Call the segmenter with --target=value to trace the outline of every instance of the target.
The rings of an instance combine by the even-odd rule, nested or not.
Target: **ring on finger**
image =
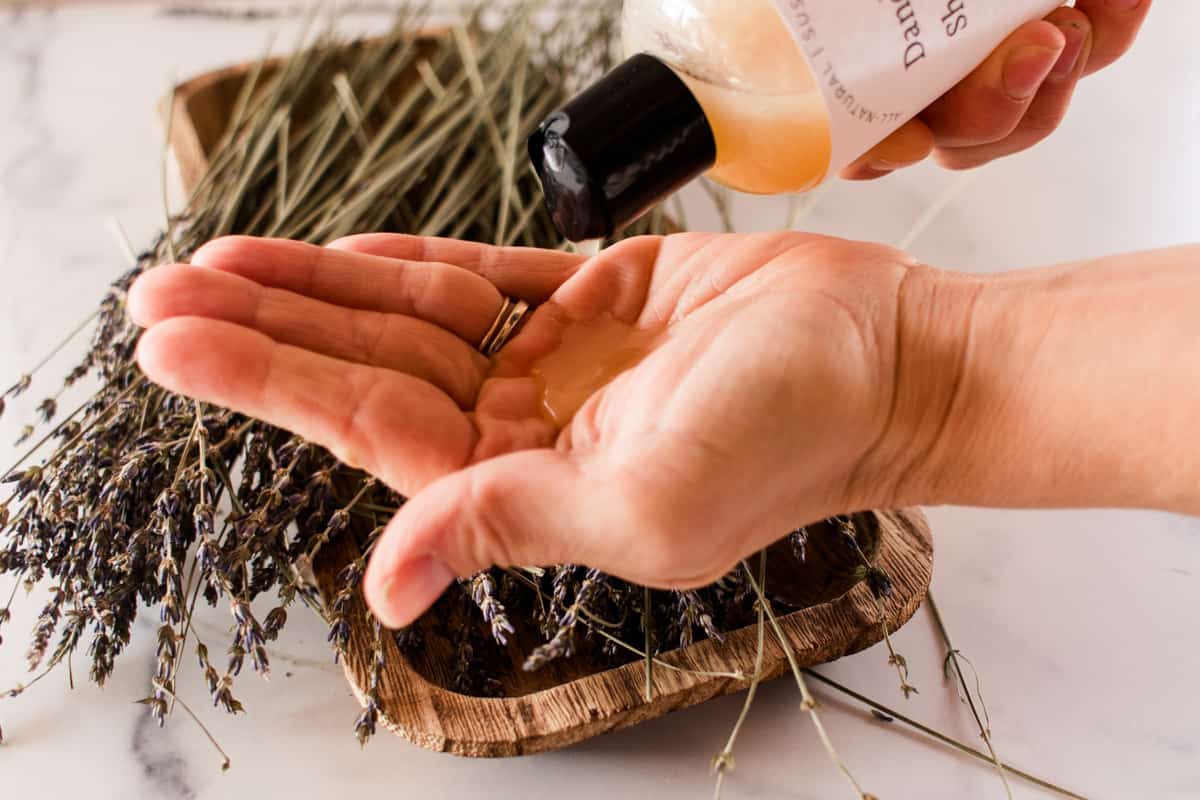
[[[477,349],[486,357],[490,358],[496,355],[511,339],[519,328],[531,309],[530,305],[524,301],[505,297],[500,310],[494,322]]]

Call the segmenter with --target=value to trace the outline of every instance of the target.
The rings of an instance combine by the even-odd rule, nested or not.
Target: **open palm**
[[[170,389],[268,421],[325,445],[344,462],[366,469],[411,498],[377,548],[367,580],[368,597],[384,621],[402,625],[419,615],[456,575],[469,575],[491,564],[581,563],[663,589],[702,585],[797,525],[874,504],[867,492],[871,455],[884,435],[893,393],[896,298],[909,262],[891,249],[798,234],[686,235],[630,239],[591,259],[563,253],[381,234],[349,238],[326,248],[290,242],[237,238],[219,240],[198,251],[191,265],[164,266],[145,275],[129,292],[130,313],[147,330],[138,351],[148,376]],[[609,316],[628,326],[662,332],[652,353],[593,394],[562,429],[545,413],[543,387],[533,373],[575,327]],[[500,309],[503,293],[538,306],[521,331],[492,363],[475,350]]]

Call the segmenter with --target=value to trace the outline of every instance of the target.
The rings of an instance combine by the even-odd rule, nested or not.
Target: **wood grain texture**
[[[463,696],[430,682],[406,660],[389,636],[383,640],[388,661],[380,685],[381,721],[386,727],[424,748],[472,757],[505,757],[553,750],[745,688],[749,681],[703,675],[698,672],[751,673],[758,631],[752,627],[726,634],[723,641],[705,641],[660,657],[683,671],[655,669],[653,700],[644,698],[645,672],[641,662],[577,678],[565,669],[551,669],[530,676],[520,695],[498,699]],[[865,585],[860,584],[838,600],[787,615],[780,620],[801,665],[810,666],[828,662],[877,644],[883,637],[882,621],[893,632],[913,616],[927,593],[932,576],[933,546],[927,523],[919,511],[878,513],[880,541],[876,563],[890,574],[895,592],[883,602],[883,617]],[[180,85],[159,111],[171,115],[171,146],[187,190],[198,184],[223,133],[243,82],[254,66],[247,64],[203,75]],[[369,678],[373,636],[361,599],[356,599],[345,672],[360,702]],[[316,566],[317,580],[326,602],[334,596],[337,573],[359,555],[353,542],[345,536],[328,544]],[[769,634],[764,656],[765,680],[780,676],[788,668],[784,651]]]
[[[433,684],[412,668],[390,638],[384,641],[388,665],[380,677],[381,724],[412,742],[428,749],[470,757],[508,757],[554,750],[746,688],[749,681],[703,675],[696,672],[752,673],[758,632],[752,626],[726,635],[721,642],[709,640],[660,657],[687,673],[658,668],[654,672],[654,697],[648,703],[644,697],[645,671],[640,661],[519,697],[497,698],[467,697]],[[801,666],[824,664],[874,645],[884,638],[877,605],[863,583],[839,600],[782,617],[780,621]],[[918,511],[878,514],[882,535],[878,563],[893,579],[894,593],[881,603],[888,630],[897,630],[915,614],[928,590],[932,576],[933,546],[927,523]],[[360,702],[370,675],[373,634],[369,624],[352,624],[348,658],[343,667]],[[332,544],[316,573],[324,597],[334,597],[337,571],[358,555],[353,543],[346,538]],[[765,681],[781,676],[788,668],[786,657],[777,640],[768,635],[763,662]],[[358,598],[350,619],[364,620],[365,606]]]
[[[160,117],[170,130],[170,149],[178,166],[182,184],[187,192],[191,192],[207,171],[210,158],[225,132],[242,87],[253,66],[244,64],[205,73],[177,86],[172,94],[164,98],[159,108]]]

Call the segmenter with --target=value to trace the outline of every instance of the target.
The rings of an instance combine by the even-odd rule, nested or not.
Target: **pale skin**
[[[173,391],[251,414],[310,438],[411,497],[378,544],[364,583],[370,605],[385,624],[402,627],[423,612],[452,580],[494,565],[584,563],[633,581],[667,589],[702,586],[798,525],[855,510],[945,503],[1013,507],[1133,506],[1200,514],[1200,318],[1200,245],[986,277],[936,270],[886,247],[793,233],[743,235],[687,234],[629,240],[594,258],[394,235],[363,235],[326,247],[235,237],[201,248],[190,266],[168,266],[148,272],[129,292],[129,313],[146,328],[137,357],[148,376]],[[571,326],[608,313],[637,326],[666,326],[669,335],[641,363],[598,391],[562,431],[546,420],[527,369]],[[501,291],[540,306],[493,366],[473,350],[501,306]]]
[[[495,565],[582,563],[652,587],[688,588],[707,584],[796,526],[854,510],[948,503],[1013,507],[1124,506],[1200,513],[1200,448],[1193,447],[1200,410],[1200,246],[986,278],[935,270],[886,247],[791,233],[746,236],[694,234],[626,241],[595,258],[393,235],[359,236],[324,247],[235,237],[211,243],[184,264],[154,269],[131,287],[128,311],[145,330],[137,355],[147,375],[170,390],[252,415],[309,438],[412,498],[391,522],[372,558],[364,584],[369,604],[383,623],[400,628],[421,615],[453,580]],[[1116,61],[1133,43],[1152,0],[1079,0],[1015,31],[981,66],[932,106],[844,171],[846,179],[873,179],[931,156],[948,168],[967,169],[1028,148],[1058,128],[1080,79]],[[546,416],[532,371],[571,327],[609,315],[627,324],[665,331],[654,352],[593,395],[561,429]],[[493,364],[475,349],[500,310],[502,294],[528,301],[538,309]]]
[[[874,179],[932,156],[940,165],[954,169],[974,168],[998,158],[1023,151],[1054,133],[1064,118],[1079,80],[1116,62],[1133,44],[1152,4],[1151,0],[1077,0],[1073,7],[1058,8],[1044,19],[1028,23],[1015,30],[980,67],[916,118],[845,170],[841,177],[852,179]]]

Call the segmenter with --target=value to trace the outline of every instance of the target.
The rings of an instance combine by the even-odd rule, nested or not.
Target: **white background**
[[[1200,522],[1155,513],[1015,513],[946,509],[931,512],[937,537],[936,591],[958,645],[982,673],[997,745],[1004,758],[1091,797],[1200,798],[1200,624]],[[502,762],[471,762],[424,752],[384,734],[361,753],[350,731],[357,709],[325,646],[322,626],[297,611],[281,646],[270,685],[245,676],[238,690],[250,713],[237,721],[210,711],[204,717],[234,759],[226,776],[197,729],[180,715],[160,734],[131,700],[145,695],[153,666],[152,626],[144,624],[105,692],[81,683],[72,694],[60,673],[19,699],[0,702],[0,796],[46,798],[438,797],[521,798],[705,797],[711,793],[708,761],[722,746],[742,701],[730,697],[557,754]],[[0,10],[0,377],[20,374],[95,306],[109,280],[126,266],[105,225],[116,217],[139,247],[161,226],[159,131],[151,112],[171,79],[257,56],[280,27],[282,49],[295,21],[236,22],[165,14],[157,4]],[[1200,240],[1200,56],[1194,44],[1200,5],[1186,0],[1161,0],[1136,51],[1118,67],[1087,81],[1062,132],[1036,151],[986,169],[912,249],[930,263],[970,271],[995,271]],[[886,800],[1004,797],[994,773],[822,693],[830,733],[867,788]],[[798,708],[795,687],[780,680],[765,688],[743,734],[727,798],[849,798]],[[941,680],[939,647],[924,611],[896,638],[922,694],[905,703],[879,649],[825,668],[828,674],[966,741],[977,743],[965,712]],[[953,178],[923,167],[873,185],[836,185],[803,224],[824,232],[894,243]],[[0,648],[0,687],[23,680],[22,655],[39,597],[22,600]],[[737,212],[744,229],[778,227],[785,213],[781,200],[746,200]],[[0,442],[9,443],[51,381],[48,377],[0,421]],[[190,664],[180,676],[180,688],[205,707],[200,675]],[[715,224],[702,207],[691,219],[694,228]],[[379,19],[356,15],[349,28],[376,26]],[[227,623],[219,613],[203,623],[215,632]],[[17,453],[6,444],[0,448],[0,468]],[[1018,798],[1049,796],[1017,784]],[[56,377],[70,365],[64,357],[46,375]]]

